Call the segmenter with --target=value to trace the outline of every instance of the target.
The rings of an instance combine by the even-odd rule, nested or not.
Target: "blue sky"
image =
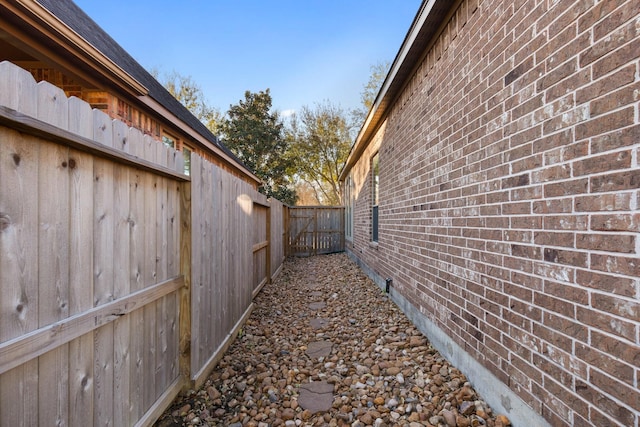
[[[150,0],[75,0],[80,7],[147,69],[156,68],[165,73],[175,70],[185,76],[191,76],[202,88],[209,104],[223,112],[243,98],[246,90],[256,92],[270,88],[274,108],[280,111],[295,110],[327,100],[347,110],[360,106],[360,93],[370,74],[370,66],[378,62],[394,59],[420,5],[420,0],[186,0],[179,1]]]

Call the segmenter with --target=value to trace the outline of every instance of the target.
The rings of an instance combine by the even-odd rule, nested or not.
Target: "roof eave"
[[[148,94],[147,88],[86,40],[37,1],[33,0],[5,0],[3,6],[23,22],[28,24],[32,29],[41,33],[57,44],[63,47],[68,52],[97,71],[118,87],[135,96],[142,96]]]
[[[18,23],[20,28],[15,30],[25,34],[38,35],[47,39],[68,55],[72,55],[76,64],[81,64],[101,76],[112,86],[117,88],[160,115],[170,120],[173,124],[192,137],[198,143],[213,153],[225,164],[230,168],[259,186],[262,182],[255,174],[226,152],[213,141],[207,138],[189,125],[151,96],[150,91],[140,82],[44,6],[35,0],[3,0],[0,8],[6,13],[5,17],[14,16],[13,22]],[[70,63],[65,63],[65,64],[71,68]]]
[[[390,111],[393,105],[424,56],[425,51],[432,41],[439,33],[445,19],[458,2],[452,3],[446,0],[424,0],[421,5],[382,85],[380,90],[354,143],[340,175],[339,180],[344,181],[349,172],[364,151]]]
[[[140,101],[147,107],[159,113],[164,117],[174,117],[173,125],[179,128],[183,132],[188,135],[204,147],[216,155],[222,162],[227,164],[227,166],[253,181],[258,185],[262,184],[261,179],[236,159],[226,153],[221,147],[214,144],[198,132],[179,119],[171,112],[150,96],[140,97]]]

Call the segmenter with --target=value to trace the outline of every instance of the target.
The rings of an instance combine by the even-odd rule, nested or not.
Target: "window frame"
[[[172,148],[177,151],[178,145],[178,138],[177,138],[172,135],[165,132],[162,132],[161,141],[166,147]]]
[[[191,172],[191,155],[194,151],[195,150],[191,147],[183,143],[182,146],[182,150],[184,162],[184,166],[183,170],[185,175],[190,176]]]
[[[371,229],[370,236],[371,242],[377,243],[379,240],[379,171],[380,164],[379,157],[379,152],[376,152],[371,158],[370,163],[371,167]]]
[[[349,240],[353,240],[353,211],[354,207],[353,186],[353,179],[350,173],[345,180],[345,238]]]

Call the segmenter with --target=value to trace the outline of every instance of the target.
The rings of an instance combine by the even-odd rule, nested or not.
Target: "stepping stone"
[[[319,341],[315,342],[311,342],[307,347],[306,353],[309,357],[314,358],[324,357],[328,356],[331,352],[332,346],[332,342],[328,341]]]
[[[333,399],[333,385],[324,381],[320,381],[301,385],[298,400],[298,404],[303,408],[310,411],[311,413],[324,412],[328,411],[332,407]]]
[[[324,302],[315,302],[309,304],[309,308],[313,310],[317,310],[322,309],[326,307],[326,303]]]
[[[310,324],[313,329],[321,329],[325,327],[329,324],[329,320],[324,318],[313,318],[310,320]]]
[[[315,298],[320,297],[324,295],[323,293],[318,291],[313,291],[315,292],[311,292],[311,296]]]

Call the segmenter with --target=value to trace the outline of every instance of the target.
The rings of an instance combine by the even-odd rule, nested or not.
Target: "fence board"
[[[182,388],[201,383],[231,343],[252,310],[253,291],[281,266],[284,248],[273,250],[282,234],[282,204],[277,205],[281,219],[272,216],[274,201],[269,201],[246,182],[194,154],[192,158],[193,179],[184,175],[182,154],[109,117],[76,98],[67,99],[59,89],[45,83],[36,85],[29,73],[18,71],[15,66],[0,63],[0,270],[0,425],[36,425],[45,420],[62,425],[110,424],[127,425],[152,422]],[[14,87],[25,93],[15,97]]]
[[[130,225],[129,221],[130,213],[130,168],[123,165],[114,164],[114,204],[113,208],[114,224],[114,242],[125,250],[114,249],[113,256],[114,285],[113,290],[113,298],[118,299],[125,297],[131,293],[129,276],[130,272]],[[131,320],[130,316],[121,316],[113,323],[113,394],[119,398],[113,400],[113,415],[114,425],[129,425],[130,367],[130,338]],[[120,122],[114,121],[112,131],[113,145],[120,149],[126,148],[125,140],[129,130]]]
[[[166,277],[173,277],[180,274],[180,234],[181,212],[180,197],[181,199],[180,184],[171,180],[167,180],[167,204],[168,210],[167,219],[167,257],[166,261],[167,267]],[[171,296],[168,296],[165,308],[167,315],[166,342],[167,342],[168,375],[168,379],[179,377],[179,337],[178,332],[179,318],[179,294],[177,293]],[[172,153],[169,162],[169,167],[176,169],[176,151],[171,149]]]
[[[0,75],[3,77],[0,80],[0,105],[4,106],[32,117],[36,117],[38,108],[38,100],[35,80],[30,72],[15,65],[7,61],[2,61],[0,64]]]
[[[37,184],[39,156],[38,142],[31,138],[23,138],[19,133],[0,127],[0,231],[0,296],[2,303],[0,317],[0,341],[3,342],[27,333],[38,328],[38,265],[37,261],[38,217],[38,200],[37,193],[33,191]],[[37,425],[38,385],[37,381],[38,363],[36,359],[16,368],[0,377],[0,425]]]
[[[214,325],[219,324],[222,329],[222,321],[223,313],[217,305],[224,301],[214,297],[214,289],[224,289],[224,286],[220,286],[221,282],[210,281],[215,275],[215,270],[220,266],[209,261],[210,254],[214,251],[217,235],[214,231],[214,226],[216,219],[216,214],[213,215],[204,215],[202,219],[204,223],[203,240],[201,248],[200,261],[204,267],[202,271],[201,286],[200,290],[202,294],[201,300],[203,304],[197,307],[197,309],[207,311],[200,311],[201,324],[202,330],[206,330],[208,325]],[[202,174],[203,178],[202,199],[204,212],[210,212],[214,204],[215,193],[214,192],[215,178],[221,175],[216,170],[212,171],[211,166],[208,162],[202,161]],[[200,340],[201,344],[200,349],[200,365],[204,364],[215,345],[218,335],[209,333]]]
[[[114,240],[115,230],[114,203],[115,171],[113,162],[103,159],[94,159],[94,257],[93,261],[94,271],[94,305],[98,306],[112,301],[114,297]],[[112,323],[94,332],[94,424],[103,423],[113,423],[113,350],[114,340]],[[107,146],[112,146],[113,136],[112,122],[108,115],[98,110],[93,110],[93,140]]]
[[[191,324],[189,332],[199,329],[199,317],[197,311],[200,303],[199,298],[201,293],[196,289],[201,286],[202,278],[202,268],[201,257],[202,249],[199,245],[201,244],[203,223],[200,214],[202,213],[201,198],[201,188],[202,170],[201,159],[199,156],[191,155],[191,212],[191,227],[192,231],[189,245],[193,252],[190,255],[189,266],[191,270],[191,292],[188,298],[182,298],[183,303],[185,299],[189,299],[192,307],[189,317]],[[182,351],[186,350],[186,346],[190,345],[189,370],[189,374],[191,377],[192,367],[197,366],[199,359],[199,352],[198,350],[200,337],[198,333],[191,337],[189,344],[185,344],[181,346]],[[188,251],[183,248],[183,253]],[[180,305],[184,308],[184,303]]]
[[[308,256],[320,254],[325,254],[344,251],[344,207],[324,207],[318,206],[316,207],[289,207],[288,228],[288,254],[295,256]]]
[[[157,194],[158,177],[151,174],[144,174],[144,216],[145,220],[144,235],[144,245],[145,251],[143,273],[143,282],[145,287],[155,283],[157,279],[157,250],[156,246],[157,242]],[[144,307],[144,328],[143,339],[144,345],[143,376],[144,380],[143,395],[143,406],[144,412],[153,405],[156,397],[156,387],[155,360],[157,340],[156,309],[155,304],[151,304]],[[144,135],[144,156],[146,160],[154,161],[156,156],[155,143],[150,136]]]
[[[192,205],[191,201],[192,193],[192,184],[190,182],[180,184],[180,227],[179,231],[180,235],[179,241],[180,245],[180,273],[184,276],[185,286],[180,290],[179,297],[179,324],[178,328],[179,342],[179,374],[187,379],[191,380],[191,348],[192,312],[191,308],[192,294],[192,283],[193,279],[192,270],[192,250],[193,246],[192,233]],[[185,388],[191,385],[189,381],[185,381]]]
[[[224,312],[227,300],[226,287],[222,286],[215,286],[215,284],[228,283],[230,279],[229,268],[229,256],[234,256],[232,247],[228,247],[228,250],[216,252],[214,264],[217,267],[213,273],[213,284],[214,300],[210,308],[214,311],[216,317],[212,336],[213,340],[212,348],[223,340],[224,332],[228,327],[223,318],[228,315]],[[234,214],[230,210],[228,195],[230,191],[228,180],[225,175],[220,173],[217,169],[213,168],[212,173],[215,178],[214,187],[219,191],[215,191],[213,200],[214,204],[221,207],[220,211],[215,211],[213,218],[215,235],[219,243],[223,245],[227,245],[229,236],[229,217]]]
[[[271,217],[270,222],[270,241],[271,247],[270,252],[271,266],[270,271],[273,279],[278,274],[286,256],[285,251],[285,240],[286,236],[285,229],[285,206],[277,200],[272,199],[270,202],[270,213]]]
[[[69,188],[70,200],[69,243],[69,259],[73,261],[74,267],[70,268],[69,281],[69,314],[73,316],[93,307],[93,287],[87,285],[93,282],[93,156],[77,150],[69,149]],[[69,426],[84,426],[88,420],[93,420],[93,362],[94,358],[93,331],[69,342]],[[91,138],[93,134],[92,120],[93,114],[89,104],[72,96],[69,100],[68,130],[84,137]]]
[[[144,286],[143,267],[144,269],[145,245],[144,239],[145,227],[144,207],[145,193],[144,178],[145,172],[138,170],[130,172],[129,208],[130,234],[129,244],[130,272],[129,282],[131,292],[142,290]],[[140,308],[130,314],[130,350],[129,354],[130,362],[129,406],[128,415],[130,419],[129,425],[144,414],[142,392],[145,385],[144,376],[144,358],[143,354],[144,350],[143,334],[144,326],[144,309]],[[144,144],[142,132],[130,128],[128,138],[128,143],[131,154],[141,158],[144,158]]]
[[[162,178],[157,179],[156,196],[156,254],[155,258],[156,264],[156,280],[162,280],[166,277],[167,265],[167,231],[166,216],[167,182]],[[156,316],[156,351],[154,365],[154,370],[156,378],[156,388],[153,401],[156,401],[164,389],[168,373],[168,365],[165,369],[166,346],[166,324],[168,319],[165,307],[165,298],[155,304]],[[159,160],[163,158],[166,164],[166,153],[163,151],[157,153]],[[156,147],[163,148],[165,145],[154,143]]]
[[[68,148],[54,144],[44,143],[39,145],[38,192],[38,282],[47,286],[39,286],[38,324],[42,327],[69,316],[69,262],[68,219],[69,215],[68,164]],[[64,424],[68,422],[68,406],[66,401],[68,394],[68,345],[62,345],[54,350],[42,355],[38,361],[39,383],[39,396],[48,396],[39,400],[39,414],[56,424]],[[38,118],[57,127],[65,128],[68,124],[68,113],[67,98],[62,90],[45,82],[37,84],[38,108]]]

